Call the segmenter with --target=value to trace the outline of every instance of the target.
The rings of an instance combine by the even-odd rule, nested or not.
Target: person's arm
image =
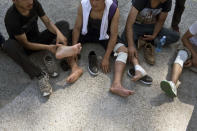
[[[189,39],[195,35],[191,34],[191,32],[189,30],[183,35],[182,40],[182,41],[184,45],[185,46],[191,51],[192,55],[192,63],[196,68],[197,66],[197,53],[193,48],[193,46]]]
[[[103,72],[106,73],[110,71],[109,66],[109,59],[112,52],[114,48],[117,41],[118,33],[119,16],[119,10],[118,7],[113,17],[111,22],[110,33],[110,38],[108,44],[107,49],[104,56],[101,64],[102,66]]]
[[[132,62],[132,58],[136,57],[136,58],[138,57],[136,47],[135,49],[133,34],[133,24],[135,23],[137,15],[138,15],[139,11],[133,6],[132,6],[129,14],[127,19],[126,26],[126,36],[128,44],[129,60],[131,62]]]
[[[80,6],[78,8],[78,12],[75,24],[72,34],[72,43],[73,45],[77,44],[79,39],[80,33],[82,26],[83,17],[82,14],[82,6],[80,3]]]
[[[26,48],[30,50],[47,50],[53,52],[51,53],[55,53],[58,46],[56,45],[48,45],[37,43],[30,42],[28,41],[25,33],[24,34],[18,35],[15,36],[16,40]]]
[[[159,16],[158,20],[155,25],[154,31],[152,35],[144,35],[144,40],[154,40],[157,36],[158,34],[161,30],[163,26],[168,15],[168,13],[166,12],[161,12]]]
[[[54,25],[52,21],[51,23],[51,20],[45,15],[41,17],[40,17],[42,21],[45,25],[48,30],[57,36],[56,40],[56,44],[59,44],[61,42],[65,45],[67,45],[67,39],[60,31],[56,26],[55,23]]]

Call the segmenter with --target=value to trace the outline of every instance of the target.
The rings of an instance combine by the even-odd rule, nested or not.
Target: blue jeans
[[[148,35],[152,35],[153,34],[155,25],[153,24],[136,24],[136,22],[133,26],[133,36],[134,42],[136,45],[137,47],[137,43],[140,36]],[[160,32],[159,32],[157,36],[154,40],[154,45],[157,45],[161,38],[165,35],[166,37],[166,45],[168,45],[174,43],[178,41],[180,37],[179,33],[177,33],[177,32],[170,29],[164,28],[162,28]],[[126,34],[125,30],[124,30],[121,36],[122,41],[127,44],[128,44],[126,38]]]

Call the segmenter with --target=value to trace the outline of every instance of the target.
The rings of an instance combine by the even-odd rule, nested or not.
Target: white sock
[[[139,65],[135,65],[135,71],[140,71],[142,75],[143,76],[147,75],[146,71]]]
[[[180,64],[181,67],[183,67],[183,65],[186,61],[188,59],[188,55],[186,51],[184,50],[180,50],[178,53],[174,63]]]

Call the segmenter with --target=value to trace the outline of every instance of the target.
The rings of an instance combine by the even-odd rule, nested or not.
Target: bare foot
[[[135,72],[135,76],[133,76],[131,80],[135,82],[142,78],[143,76],[141,72],[137,70]]]
[[[120,96],[125,97],[129,96],[135,93],[133,92],[135,91],[128,90],[122,87],[121,84],[117,84],[115,83],[111,85],[113,86],[110,88],[110,90],[111,92]]]
[[[72,46],[67,46],[61,45],[63,46],[58,47],[56,54],[56,58],[59,59],[64,59],[62,58],[73,56],[79,54],[82,48],[80,43],[77,44]]]
[[[66,80],[66,82],[72,84],[70,83],[74,83],[83,73],[83,70],[80,68],[78,67],[74,70],[73,70]]]

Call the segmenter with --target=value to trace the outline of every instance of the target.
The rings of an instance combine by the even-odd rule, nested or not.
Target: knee
[[[124,52],[124,53],[128,53],[128,49],[124,46],[121,46],[117,51],[117,53]]]
[[[63,20],[59,21],[56,23],[56,26],[60,28],[61,27],[63,27],[69,29],[69,23],[67,21]]]
[[[3,49],[7,52],[9,53],[10,51],[12,52],[16,51],[12,48],[16,48],[15,47],[17,43],[17,41],[16,40],[12,40],[10,39],[6,41],[5,42],[3,45]]]
[[[116,61],[122,62],[126,64],[126,63],[128,56],[128,50],[123,44],[119,43],[120,44],[117,44],[114,50],[114,51],[117,56]]]

